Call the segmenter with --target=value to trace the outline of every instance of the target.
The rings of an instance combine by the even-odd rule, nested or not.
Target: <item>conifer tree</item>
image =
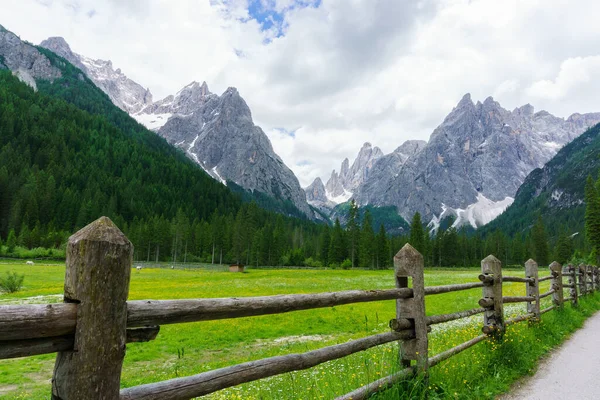
[[[7,239],[7,242],[8,252],[11,253],[13,252],[17,244],[17,237],[13,228],[9,232]]]
[[[328,257],[329,252],[331,236],[330,235],[330,226],[326,224],[320,239],[320,252],[319,257],[324,265],[329,265],[329,255]]]
[[[349,218],[346,227],[348,233],[348,237],[349,253],[353,268],[354,268],[357,257],[358,248],[359,244],[359,237],[360,233],[358,223],[358,206],[353,198],[350,203]]]
[[[375,246],[376,251],[375,256],[375,268],[380,269],[384,269],[389,265],[390,261],[388,256],[389,250],[389,246],[386,233],[385,228],[381,223],[379,231],[375,240],[376,243]]]
[[[585,190],[585,201],[586,205],[585,220],[586,236],[592,248],[596,250],[597,254],[600,249],[600,199],[592,177],[588,176],[586,181]]]
[[[359,258],[359,266],[362,268],[373,268],[374,244],[374,233],[372,227],[372,218],[369,210],[366,210],[365,214],[363,218],[362,226],[360,235]]]
[[[416,212],[413,217],[410,227],[410,234],[409,243],[418,251],[423,255],[425,254],[425,234],[422,223],[420,213]]]
[[[563,264],[567,263],[571,257],[574,251],[571,238],[566,234],[564,229],[560,234],[555,247],[555,258],[558,263]]]
[[[534,258],[537,263],[541,266],[548,265],[549,261],[549,251],[548,247],[547,236],[545,228],[541,215],[539,215],[532,229],[532,241],[534,253]]]
[[[340,263],[346,258],[344,238],[344,233],[339,221],[340,220],[336,218],[336,219],[331,237],[328,255],[328,260],[329,264],[336,263]]]

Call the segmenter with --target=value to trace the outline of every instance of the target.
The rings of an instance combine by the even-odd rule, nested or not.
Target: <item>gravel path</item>
[[[513,388],[513,392],[500,398],[500,400],[514,400],[528,399],[532,400],[569,399],[585,400],[590,399],[600,399],[600,380],[598,376],[600,369],[600,312],[598,312],[586,321],[583,328],[574,333],[571,338],[567,341],[546,360],[542,363],[534,376]]]

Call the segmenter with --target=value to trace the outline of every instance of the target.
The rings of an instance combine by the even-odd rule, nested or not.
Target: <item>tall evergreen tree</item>
[[[7,239],[7,242],[8,252],[11,253],[13,252],[17,244],[17,237],[13,228],[9,232]]]
[[[585,190],[585,204],[586,202],[585,220],[586,236],[592,248],[595,249],[597,254],[600,254],[600,198],[592,177],[588,176],[586,181]]]
[[[329,253],[331,237],[329,225],[325,225],[325,227],[321,235],[320,240],[320,250],[319,257],[324,265],[329,265]]]
[[[341,263],[346,257],[346,249],[344,237],[344,232],[338,219],[336,219],[331,237],[330,244],[328,254],[328,260],[329,264],[336,263]]]
[[[534,256],[536,262],[541,266],[548,265],[549,261],[549,250],[548,246],[547,235],[543,221],[541,215],[538,215],[536,222],[533,227],[531,232],[533,248]]]
[[[574,250],[571,238],[566,234],[564,230],[560,233],[555,248],[555,258],[558,263],[563,264],[567,263],[570,259],[573,254]]]
[[[349,255],[352,263],[352,267],[354,267],[357,256],[359,245],[359,238],[360,232],[358,222],[358,206],[353,198],[350,203],[349,217],[346,227],[348,234]]]
[[[374,243],[375,242],[374,233],[372,227],[372,219],[370,211],[366,210],[363,218],[361,231],[360,235],[359,258],[359,266],[362,268],[374,268],[374,252],[375,254]]]
[[[425,255],[426,248],[425,247],[425,232],[422,224],[420,212],[416,212],[413,217],[411,222],[410,229],[410,234],[409,243],[418,251],[423,255]]]
[[[390,258],[388,257],[389,251],[389,246],[386,233],[385,228],[381,223],[379,231],[375,239],[375,268],[379,269],[383,269],[387,267],[390,263]]]

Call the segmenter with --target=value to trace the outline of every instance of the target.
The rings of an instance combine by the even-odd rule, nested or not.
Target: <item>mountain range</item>
[[[330,216],[337,204],[353,199],[362,207],[395,207],[401,217],[408,221],[418,211],[433,230],[445,217],[454,217],[454,226],[470,225],[476,228],[487,224],[503,212],[513,201],[518,189],[530,172],[545,165],[563,146],[600,121],[600,113],[574,114],[564,120],[545,111],[536,112],[530,104],[508,111],[491,97],[475,103],[467,93],[431,135],[428,142],[413,140],[406,141],[390,154],[385,154],[377,147],[365,142],[351,166],[348,158],[342,162],[339,172],[333,170],[326,183],[319,177],[303,191],[296,177],[274,151],[268,138],[260,128],[254,125],[249,107],[235,88],[229,88],[221,95],[211,93],[206,83],[192,82],[175,94],[154,102],[150,91],[127,77],[109,61],[94,60],[73,52],[64,39],[55,37],[43,41],[40,45],[63,57],[78,67],[122,109],[182,151],[214,179],[224,184],[229,181],[251,192],[255,191],[289,202],[309,218],[317,217],[311,206]],[[27,62],[32,68],[3,64],[25,79],[40,75],[51,76],[56,73],[42,63]]]
[[[432,229],[437,229],[441,221],[448,217],[454,218],[454,227],[469,225],[475,228],[485,225],[502,213],[513,201],[518,189],[531,171],[544,166],[563,146],[600,121],[600,113],[574,114],[566,119],[556,117],[545,111],[535,112],[533,106],[527,105],[508,111],[490,96],[483,102],[474,103],[467,93],[432,134],[428,142],[408,141],[387,156],[378,151],[366,151],[372,147],[368,143],[361,149],[353,167],[357,166],[352,175],[362,179],[348,180],[348,160],[343,161],[340,176],[334,170],[323,191],[320,178],[307,187],[309,203],[321,208],[353,198],[361,206],[395,206],[403,219],[410,220],[415,212],[419,212]]]
[[[308,218],[318,218],[307,203],[305,194],[297,178],[274,151],[268,138],[261,128],[253,124],[251,110],[235,88],[230,87],[220,96],[210,92],[206,83],[192,82],[176,93],[153,103],[151,92],[125,76],[119,69],[114,70],[110,61],[94,60],[73,52],[65,40],[59,37],[52,37],[42,42],[41,46],[63,57],[79,68],[101,89],[108,95],[115,105],[127,112],[139,122],[167,140],[172,145],[179,148],[213,178],[226,185],[230,181],[251,192],[257,191],[281,200],[290,202]]]

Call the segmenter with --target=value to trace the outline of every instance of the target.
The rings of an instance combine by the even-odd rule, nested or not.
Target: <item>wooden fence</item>
[[[132,260],[133,246],[118,228],[108,218],[103,217],[74,234],[68,241],[64,295],[64,304],[0,306],[0,359],[58,352],[52,382],[52,398],[59,400],[94,399],[190,399],[240,384],[284,373],[306,369],[390,342],[399,341],[401,370],[337,398],[339,399],[362,399],[401,380],[417,374],[426,374],[428,369],[492,336],[500,338],[508,325],[527,320],[535,322],[545,313],[568,302],[577,303],[579,297],[599,289],[600,283],[598,268],[584,265],[563,267],[554,261],[550,266],[550,276],[538,277],[538,264],[532,260],[525,262],[525,277],[502,276],[501,261],[490,255],[482,261],[479,282],[431,287],[425,287],[423,257],[407,243],[394,258],[396,288],[384,290],[355,290],[327,293],[284,295],[257,297],[154,301],[127,301]],[[396,300],[396,317],[390,321],[390,331],[300,354],[292,354],[248,362],[186,377],[121,389],[120,384],[121,369],[127,343],[153,340],[158,333],[160,325],[272,314],[382,300]],[[483,334],[439,354],[430,357],[428,353],[428,333],[433,325],[468,317],[483,313]],[[450,314],[425,316],[425,296],[482,288],[479,307]],[[527,313],[512,319],[504,320],[503,303],[527,303]],[[505,282],[525,283],[527,295],[519,297],[503,297],[502,288]],[[551,279],[551,289],[540,295],[539,283]],[[540,300],[552,295],[553,305],[540,310]],[[563,289],[570,289],[568,297],[563,297]]]

